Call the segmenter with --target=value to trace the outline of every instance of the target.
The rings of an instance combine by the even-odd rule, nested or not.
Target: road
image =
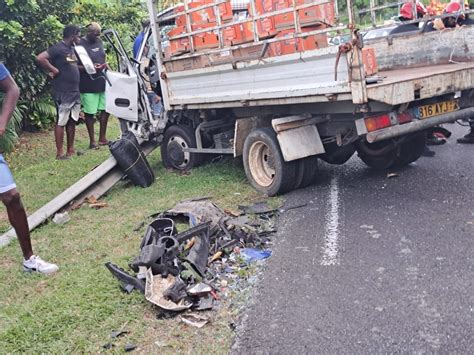
[[[446,125],[454,134],[446,145],[432,148],[438,154],[433,158],[422,158],[412,166],[391,170],[399,175],[388,179],[387,172],[375,172],[367,168],[355,156],[343,166],[321,164],[321,175],[317,185],[285,195],[287,207],[307,203],[305,207],[289,210],[281,215],[272,257],[269,261],[237,333],[236,341],[232,349],[233,354],[336,354],[399,353],[472,353],[474,349],[474,274],[473,269],[474,235],[474,146],[456,144],[454,139],[466,133],[467,129],[456,125]]]

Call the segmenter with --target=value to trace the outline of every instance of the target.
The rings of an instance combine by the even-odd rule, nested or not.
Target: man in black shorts
[[[73,44],[78,44],[80,39],[80,28],[74,25],[66,25],[63,31],[63,40],[52,46],[37,56],[37,61],[40,66],[47,71],[48,75],[52,80],[52,94],[57,110],[57,119],[55,129],[56,155],[56,159],[60,160],[67,159],[75,153],[74,146],[75,126],[79,118],[80,106],[79,80],[80,76]],[[66,126],[67,146],[66,154],[64,154],[63,148],[64,132]]]

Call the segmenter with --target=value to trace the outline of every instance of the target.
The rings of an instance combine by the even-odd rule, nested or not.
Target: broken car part
[[[195,242],[190,251],[186,259],[190,262],[197,272],[202,276],[204,276],[206,271],[209,252],[210,247],[209,230],[209,226],[205,231],[201,232],[198,236],[195,236]]]
[[[169,275],[165,278],[161,277],[161,275],[153,275],[150,268],[147,273],[146,283],[145,290],[145,298],[150,302],[165,310],[172,311],[181,311],[190,308],[192,305],[192,303],[185,299],[183,299],[176,303],[164,297],[164,292],[172,286],[175,282],[176,277]]]
[[[212,290],[211,286],[208,285],[204,283],[198,283],[187,290],[187,293],[193,296],[202,296],[207,294],[211,292]]]
[[[187,286],[186,284],[180,277],[176,277],[175,282],[175,283],[163,292],[163,296],[168,299],[176,303],[187,296],[186,288]]]
[[[130,285],[134,287],[136,289],[143,293],[145,292],[145,283],[141,280],[129,274],[124,270],[116,265],[108,261],[105,265],[107,268],[112,274],[115,277],[123,284],[126,285]]]

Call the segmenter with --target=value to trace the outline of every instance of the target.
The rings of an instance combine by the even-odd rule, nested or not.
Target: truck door
[[[149,102],[147,96],[147,86],[140,72],[140,67],[138,61],[130,57],[125,49],[123,44],[118,35],[114,30],[107,30],[102,33],[104,37],[116,54],[118,71],[107,70],[108,81],[106,85],[106,111],[114,115],[121,120],[121,126],[122,130],[134,130],[138,138],[146,139],[141,128],[137,126],[144,122],[150,122],[152,119],[152,114]],[[148,40],[145,37],[139,52],[143,54],[143,48]]]

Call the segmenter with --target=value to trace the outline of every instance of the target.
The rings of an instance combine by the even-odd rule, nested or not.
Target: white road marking
[[[335,265],[339,264],[338,251],[339,227],[339,190],[337,177],[333,177],[330,184],[329,207],[328,213],[326,215],[326,223],[325,244],[323,248],[323,254],[321,262],[321,265]]]

